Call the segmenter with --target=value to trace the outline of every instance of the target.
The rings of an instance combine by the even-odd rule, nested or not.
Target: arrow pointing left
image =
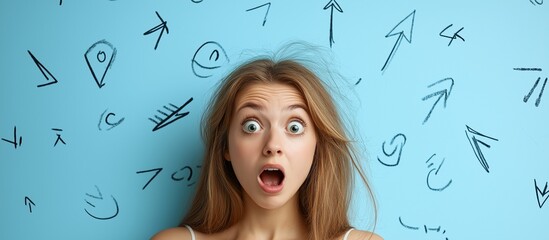
[[[43,76],[47,79],[45,80],[52,81],[44,84],[37,85],[37,87],[43,87],[49,85],[54,84],[58,82],[56,78],[52,75],[48,69],[44,67],[44,65],[28,50],[29,55],[30,55],[34,62],[37,66],[43,75]],[[50,80],[50,76],[53,79],[51,80]]]
[[[25,205],[28,205],[30,213],[32,213],[32,206],[35,206],[34,202],[29,198],[30,197],[25,196]]]

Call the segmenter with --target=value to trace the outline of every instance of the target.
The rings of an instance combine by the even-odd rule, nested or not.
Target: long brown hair
[[[309,176],[298,191],[300,208],[308,227],[309,239],[334,239],[351,227],[348,218],[348,212],[355,173],[359,174],[373,200],[371,188],[358,161],[356,152],[342,122],[336,106],[324,82],[303,64],[293,59],[274,60],[270,58],[259,58],[242,64],[221,81],[221,84],[215,92],[205,112],[202,122],[202,135],[205,145],[205,153],[202,171],[194,200],[182,223],[204,233],[214,233],[222,231],[235,224],[242,218],[244,209],[242,197],[242,188],[235,175],[230,162],[224,160],[223,155],[228,146],[228,132],[235,100],[239,90],[252,83],[282,83],[295,87],[303,96],[317,134],[317,146]],[[372,201],[374,208],[374,223],[377,216],[376,201]]]

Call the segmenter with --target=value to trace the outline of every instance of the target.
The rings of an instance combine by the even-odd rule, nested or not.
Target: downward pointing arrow
[[[32,213],[32,206],[35,206],[34,202],[29,198],[30,197],[25,196],[25,205],[28,205],[30,213]]]
[[[395,44],[392,49],[391,52],[383,66],[381,70],[382,72],[384,71],[395,54],[403,38],[407,40],[408,44],[412,42],[412,34],[416,10],[415,10],[411,13],[405,18],[398,23],[385,37],[386,38],[398,35],[397,42],[396,40]],[[408,35],[405,34],[405,32],[408,32]]]

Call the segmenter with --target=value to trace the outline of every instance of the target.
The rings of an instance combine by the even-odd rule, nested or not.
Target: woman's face
[[[258,206],[267,209],[275,209],[282,206],[295,196],[297,191],[306,179],[312,165],[316,144],[316,133],[303,98],[295,87],[278,83],[263,84],[257,83],[241,89],[236,98],[228,136],[228,151],[224,154],[225,159],[231,162],[234,172],[245,192]]]

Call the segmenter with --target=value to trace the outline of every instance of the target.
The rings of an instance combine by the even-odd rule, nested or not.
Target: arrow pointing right
[[[29,198],[30,197],[25,196],[25,205],[28,205],[30,213],[32,213],[32,206],[35,206],[34,202]]]

